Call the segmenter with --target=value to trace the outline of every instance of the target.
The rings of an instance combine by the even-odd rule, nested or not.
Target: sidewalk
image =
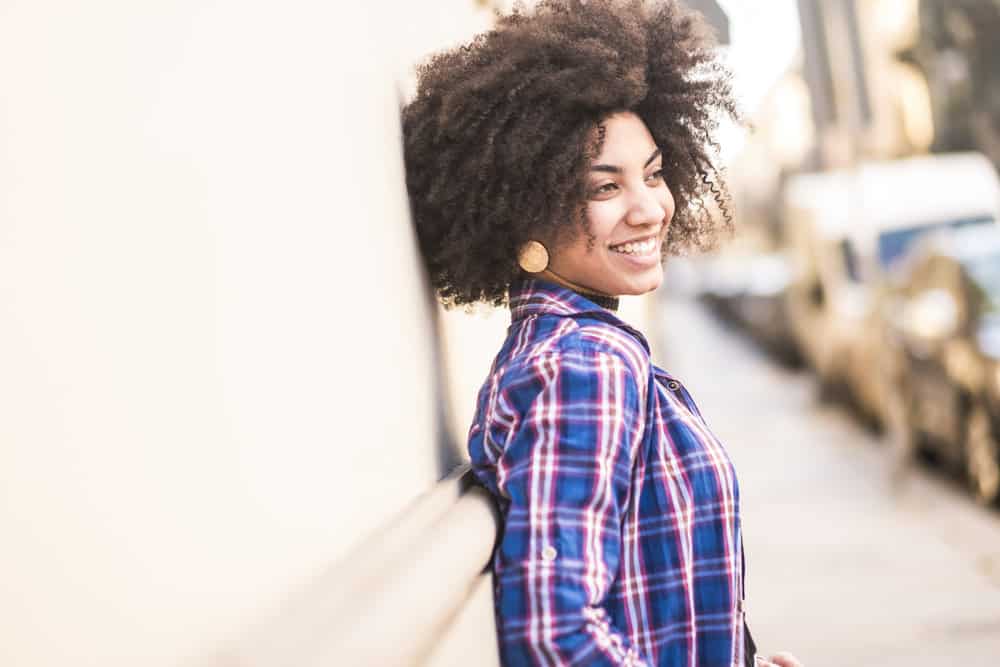
[[[685,382],[714,431],[730,450],[740,475],[748,566],[748,617],[762,653],[790,650],[808,667],[952,665],[994,667],[1000,664],[1000,512],[981,510],[955,484],[920,470],[913,472],[899,492],[890,491],[888,454],[877,438],[860,427],[839,407],[818,405],[810,375],[782,370],[739,335],[729,333],[699,304],[668,296],[661,302],[662,365]]]

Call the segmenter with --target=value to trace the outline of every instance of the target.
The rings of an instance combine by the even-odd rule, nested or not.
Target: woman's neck
[[[604,308],[612,311],[616,311],[618,307],[619,301],[618,297],[605,294],[585,287],[569,280],[552,271],[551,269],[545,269],[535,276],[545,279],[576,292],[591,300]]]

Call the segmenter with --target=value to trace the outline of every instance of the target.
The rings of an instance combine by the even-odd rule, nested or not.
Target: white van
[[[787,295],[792,328],[803,354],[816,371],[824,388],[845,387],[853,400],[866,415],[879,422],[884,418],[887,375],[883,304],[886,279],[918,238],[929,231],[978,224],[994,224],[1000,216],[1000,182],[993,164],[980,153],[959,153],[864,163],[855,168],[795,176],[789,180],[783,195],[783,217],[794,268],[793,281]]]

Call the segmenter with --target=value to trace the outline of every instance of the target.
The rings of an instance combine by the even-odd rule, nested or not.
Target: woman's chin
[[[657,265],[641,276],[636,276],[627,281],[619,295],[637,296],[651,292],[659,288],[663,280],[663,270],[661,265]]]
[[[568,271],[564,271],[567,279],[582,287],[599,293],[617,297],[624,296],[638,296],[655,290],[662,284],[664,274],[662,263],[657,263],[636,271],[634,267],[627,271],[622,271],[619,266],[610,266],[598,271],[592,271],[587,275],[575,275]],[[553,272],[559,274],[559,270]]]

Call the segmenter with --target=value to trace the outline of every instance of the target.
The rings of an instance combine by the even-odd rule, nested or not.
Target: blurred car
[[[703,264],[700,297],[720,316],[745,330],[779,360],[789,365],[798,365],[801,359],[795,339],[792,335],[785,294],[790,282],[791,271],[787,255],[782,252],[761,252],[748,254],[721,254]]]
[[[787,255],[781,251],[754,255],[749,261],[745,287],[734,308],[736,320],[760,343],[780,360],[789,365],[800,365],[801,357],[797,343],[792,333],[786,293],[791,280],[791,268]]]
[[[705,258],[699,264],[700,283],[698,287],[699,298],[719,316],[729,322],[736,323],[738,302],[745,292],[750,272],[747,255],[725,253]]]
[[[991,163],[979,153],[959,153],[862,164],[855,169],[792,177],[783,197],[786,232],[794,264],[792,284],[787,292],[792,328],[806,359],[814,367],[825,391],[843,387],[854,404],[876,425],[886,421],[889,369],[883,368],[886,357],[884,302],[893,269],[921,237],[935,230],[995,223],[1000,205],[1000,182]]]
[[[850,332],[841,328],[841,323],[848,323],[855,318],[845,313],[856,310],[859,276],[856,271],[855,255],[848,236],[851,219],[849,203],[855,177],[845,169],[829,172],[797,175],[790,178],[783,192],[782,216],[791,264],[791,279],[786,294],[790,328],[805,361],[814,369],[823,387],[832,387],[845,375],[839,360],[843,359]]]
[[[890,305],[889,332],[900,362],[894,379],[903,410],[901,425],[912,445],[930,452],[954,470],[963,472],[975,497],[985,503],[996,503],[1000,494],[1000,314],[1000,230],[995,226],[950,232],[931,239],[910,262],[907,284]]]

